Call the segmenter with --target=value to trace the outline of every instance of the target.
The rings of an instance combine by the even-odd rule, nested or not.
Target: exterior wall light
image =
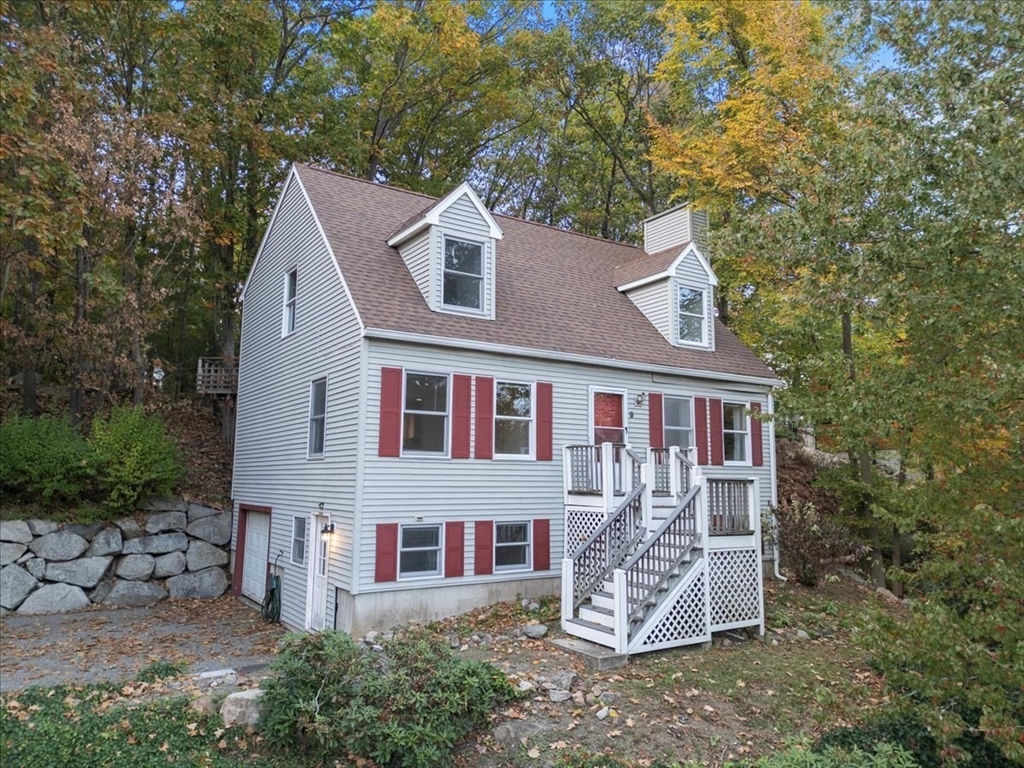
[[[331,535],[335,530],[335,526],[333,522],[323,525],[320,532],[322,540],[328,541]]]

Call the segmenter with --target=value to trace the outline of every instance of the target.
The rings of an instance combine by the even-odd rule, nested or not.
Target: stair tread
[[[613,616],[614,614],[613,610],[606,608],[601,607],[591,604],[589,605],[581,606],[581,608],[585,608],[596,613],[608,616]]]
[[[614,636],[614,630],[606,626],[578,618],[569,618],[567,623],[579,625],[579,626],[606,634],[610,636]]]

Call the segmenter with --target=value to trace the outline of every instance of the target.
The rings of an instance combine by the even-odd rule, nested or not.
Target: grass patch
[[[188,665],[184,662],[175,662],[157,661],[151,663],[140,670],[135,679],[139,682],[154,682],[161,680],[177,677],[185,674],[188,670]]]

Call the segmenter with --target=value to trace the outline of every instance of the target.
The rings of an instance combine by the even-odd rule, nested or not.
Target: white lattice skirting
[[[704,602],[706,573],[704,567],[698,567],[697,571],[689,582],[674,598],[673,604],[661,618],[642,628],[639,634],[630,642],[630,653],[637,653],[703,642],[711,639]]]
[[[599,510],[575,508],[565,508],[565,550],[566,556],[571,556],[597,529],[605,519],[605,513]]]
[[[757,549],[712,550],[708,554],[708,567],[710,592],[711,630],[716,631],[760,624],[762,620],[761,575],[760,555]]]

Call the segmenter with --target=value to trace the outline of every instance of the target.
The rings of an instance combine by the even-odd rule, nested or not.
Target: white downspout
[[[772,416],[771,427],[769,434],[769,440],[771,471],[771,492],[772,508],[778,507],[777,475],[777,463],[774,414],[774,399],[771,391],[768,391],[768,413]],[[785,581],[789,580],[779,571],[780,553],[777,522],[773,516],[772,522],[773,538],[773,563],[774,575],[778,580]]]

